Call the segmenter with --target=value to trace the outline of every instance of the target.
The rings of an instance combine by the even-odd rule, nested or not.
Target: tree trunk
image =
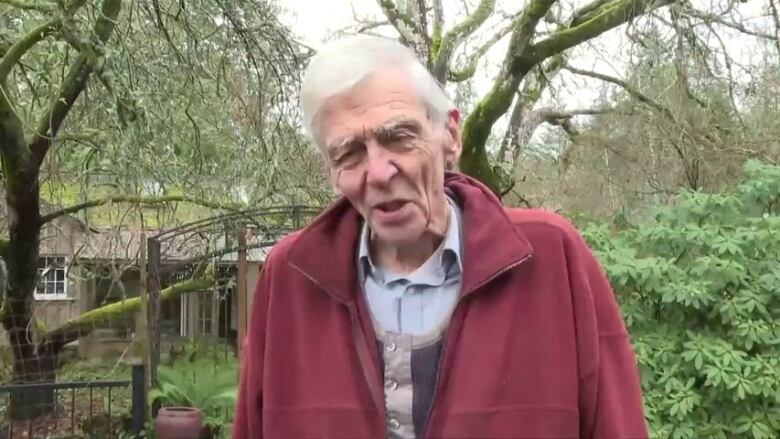
[[[56,357],[50,353],[37,352],[35,344],[36,336],[33,321],[33,295],[36,283],[39,251],[40,225],[39,188],[37,167],[27,160],[25,168],[15,170],[7,176],[6,187],[6,199],[9,217],[9,246],[5,255],[8,280],[6,308],[2,323],[7,331],[14,358],[12,383],[17,384],[51,382],[55,381]],[[14,419],[31,419],[52,411],[55,405],[53,390],[37,390],[12,394],[9,414]]]
[[[53,388],[11,393],[9,413],[10,418],[16,420],[30,420],[52,412],[56,407],[56,400]],[[54,383],[56,379],[56,355],[44,354],[34,354],[30,357],[20,359],[15,357],[13,384],[40,383]]]

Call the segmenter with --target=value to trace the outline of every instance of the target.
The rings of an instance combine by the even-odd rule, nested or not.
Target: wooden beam
[[[237,281],[236,292],[238,302],[237,307],[238,316],[237,317],[237,347],[240,361],[243,357],[243,344],[247,331],[248,302],[247,289],[247,264],[246,237],[246,228],[242,228],[238,233],[238,242],[240,249],[238,253]]]

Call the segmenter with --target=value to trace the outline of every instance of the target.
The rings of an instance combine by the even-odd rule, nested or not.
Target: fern
[[[232,416],[229,412],[234,408],[237,400],[238,366],[235,361],[219,362],[204,360],[181,361],[171,366],[159,365],[158,370],[158,387],[150,391],[149,398],[150,403],[158,402],[165,406],[193,407],[202,410],[205,425],[213,427],[219,427],[227,423]]]

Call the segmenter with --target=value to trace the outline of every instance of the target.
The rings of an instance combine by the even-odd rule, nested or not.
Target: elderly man
[[[543,211],[507,208],[478,181],[452,171],[461,153],[460,114],[412,52],[390,39],[360,36],[343,39],[322,50],[310,63],[300,94],[305,125],[322,153],[330,181],[341,197],[305,229],[282,240],[267,259],[255,291],[242,368],[233,438],[493,438],[635,438],[647,436],[635,357],[614,295],[597,261],[575,229],[560,217]]]

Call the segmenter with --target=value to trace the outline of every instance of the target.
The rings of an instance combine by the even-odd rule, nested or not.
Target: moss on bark
[[[88,311],[69,321],[60,327],[44,335],[42,345],[50,344],[45,350],[51,349],[55,352],[64,345],[88,334],[99,324],[124,316],[135,313],[141,310],[141,297],[135,297],[106,305],[96,309]],[[204,277],[191,279],[177,283],[160,291],[160,300],[164,302],[190,292],[208,289],[213,286],[213,277],[209,275]]]

